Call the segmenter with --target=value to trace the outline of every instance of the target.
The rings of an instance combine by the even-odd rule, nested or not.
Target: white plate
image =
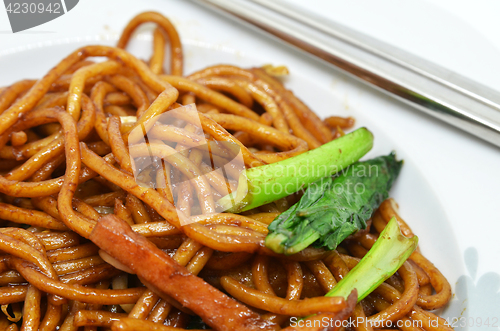
[[[64,56],[80,46],[90,44],[112,44],[124,24],[136,13],[153,8],[171,17],[178,28],[185,44],[186,72],[217,63],[232,63],[242,66],[258,66],[266,63],[287,64],[292,73],[287,83],[308,105],[322,116],[336,114],[356,117],[358,125],[366,126],[375,133],[376,141],[372,156],[396,150],[400,158],[405,158],[405,165],[392,194],[400,205],[401,212],[419,238],[422,251],[447,277],[456,293],[452,303],[440,314],[445,317],[464,317],[479,318],[492,324],[494,318],[499,318],[500,297],[498,293],[500,278],[499,274],[483,271],[500,270],[497,263],[488,265],[483,253],[489,258],[497,256],[494,252],[498,245],[492,246],[493,252],[484,251],[485,245],[482,236],[493,236],[465,223],[471,218],[457,217],[456,210],[463,210],[470,214],[484,215],[481,219],[493,232],[499,228],[492,213],[485,213],[483,209],[476,211],[476,206],[456,205],[448,200],[459,196],[455,189],[436,185],[437,172],[441,176],[446,173],[439,166],[425,160],[421,155],[429,152],[434,159],[440,152],[432,142],[435,137],[440,138],[438,143],[458,149],[442,151],[441,167],[450,167],[450,172],[461,177],[473,162],[463,161],[469,166],[451,168],[459,150],[457,146],[474,147],[469,155],[485,156],[479,152],[490,149],[482,145],[476,146],[462,138],[460,133],[442,134],[442,130],[450,130],[421,115],[416,115],[407,108],[336,73],[305,56],[286,48],[234,24],[219,21],[220,18],[181,1],[164,2],[156,0],[130,3],[122,7],[120,2],[109,0],[109,5],[94,11],[96,1],[87,0],[63,17],[43,26],[39,30],[57,32],[37,35],[22,34],[16,35],[18,42],[12,42],[12,36],[0,35],[0,41],[8,41],[9,46],[17,48],[0,49],[0,87],[23,78],[39,78]],[[485,198],[494,202],[496,193],[492,165],[484,171],[474,174],[484,188]],[[134,41],[129,50],[145,59],[150,49],[147,36]],[[408,134],[421,131],[426,136],[417,142],[394,126],[407,125],[409,119],[413,121],[408,128]],[[463,242],[464,235],[482,233],[480,237],[469,238],[466,246]],[[453,215],[453,228],[445,215]],[[483,248],[479,255],[483,258],[479,260],[477,251],[475,247]],[[387,109],[396,110],[396,114],[389,116]],[[456,230],[462,235],[457,245]],[[469,322],[468,326],[477,326],[477,321]],[[447,208],[442,208],[442,200],[446,202]],[[473,186],[463,183],[470,191]],[[387,116],[381,120],[376,114]],[[423,176],[419,169],[426,169]],[[421,148],[420,143],[430,146]],[[430,165],[437,167],[435,173]],[[440,192],[438,197],[433,190]],[[461,142],[453,144],[454,139]]]
[[[387,134],[364,119],[363,115],[354,110],[348,113],[357,119],[357,126],[367,126],[375,135],[375,145],[366,158],[370,158],[396,150],[399,157],[404,159],[405,163],[400,176],[395,185],[391,194],[399,204],[402,215],[419,237],[422,252],[438,266],[453,285],[465,271],[463,264],[455,262],[462,260],[458,254],[459,250],[455,239],[452,235],[451,227],[433,191],[407,155],[405,155],[403,147],[396,144]],[[88,44],[88,42],[71,42],[28,50],[0,57],[1,86],[22,77],[41,77],[59,59],[77,48]],[[287,79],[286,85],[302,97],[304,101],[322,117],[334,114],[331,109],[340,109],[336,113],[345,116],[344,101],[336,98],[330,93],[326,87],[308,78],[308,74],[298,69]],[[217,50],[212,47],[201,47],[197,45],[185,45],[185,49],[188,59],[185,67],[187,73],[218,63],[225,63],[248,67],[264,63],[265,59],[239,55],[231,50]],[[135,39],[127,50],[143,59],[149,58],[150,51],[150,41]],[[467,305],[467,301],[454,299],[455,302],[442,312],[442,317],[454,317],[461,316]],[[100,43],[112,45],[108,40]],[[32,63],[28,67],[25,63]]]

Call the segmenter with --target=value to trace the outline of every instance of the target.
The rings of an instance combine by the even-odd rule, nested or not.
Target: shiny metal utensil
[[[235,17],[263,30],[331,64],[345,72],[428,114],[440,119],[495,145],[500,147],[500,93],[430,62],[357,32],[339,24],[329,21],[279,0],[192,0],[231,17]]]

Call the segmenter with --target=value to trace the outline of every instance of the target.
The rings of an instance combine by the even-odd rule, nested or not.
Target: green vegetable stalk
[[[299,202],[277,217],[268,227],[269,233],[265,241],[267,247],[278,253],[294,254],[313,244],[317,247],[325,246],[329,249],[334,249],[347,237],[357,231],[366,227],[366,222],[371,216],[374,210],[388,197],[388,193],[402,166],[402,161],[397,161],[394,154],[356,163],[336,176],[324,178],[310,185]]]
[[[237,191],[230,194],[220,199],[218,203],[225,211],[236,213],[251,209],[280,199],[296,192],[321,178],[333,175],[357,161],[373,147],[373,135],[365,128],[360,128],[340,138],[334,140],[315,149],[294,157],[276,163],[248,169],[240,176]]]
[[[410,238],[405,237],[401,232],[396,219],[392,218],[380,235],[378,239],[369,251],[351,271],[325,295],[330,297],[339,296],[346,298],[355,287],[358,293],[358,302],[364,298],[369,294],[383,282],[396,272],[412,253],[416,249],[418,242],[417,236]]]

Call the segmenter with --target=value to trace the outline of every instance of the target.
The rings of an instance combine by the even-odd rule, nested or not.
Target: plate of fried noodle
[[[143,12],[130,19],[117,40],[72,40],[0,56],[1,69],[5,72],[0,89],[0,283],[0,330],[173,330],[196,329],[231,330],[366,330],[385,329],[418,330],[451,330],[450,318],[460,317],[466,304],[453,300],[454,282],[463,272],[455,253],[458,249],[442,210],[428,185],[399,145],[355,111],[346,113],[328,90],[305,72],[282,63],[270,65],[257,53],[248,55],[182,40],[170,19],[176,15],[174,10],[167,15],[156,12]],[[362,161],[395,151],[405,162],[393,188],[367,216],[365,227],[344,238],[334,250],[314,244],[290,255],[274,251],[265,243],[273,222],[303,198],[304,190],[246,210],[210,214],[197,222],[181,224],[179,214],[188,215],[214,210],[217,200],[241,184],[214,173],[198,179],[209,172],[211,158],[192,147],[195,141],[227,142],[237,146],[247,170],[288,160],[344,140],[363,126],[373,133],[375,144]],[[395,219],[405,238],[419,237],[419,246],[390,274],[361,298],[356,286],[344,296],[325,296],[356,267],[380,237],[390,220]],[[148,179],[171,185],[140,185],[137,181],[137,165],[131,156],[137,127],[147,152],[164,166],[147,168]],[[188,118],[177,118],[175,124],[152,128],[148,120],[189,105],[199,117],[199,128]],[[169,183],[175,177],[196,179]],[[138,27],[147,38],[136,38]],[[144,138],[148,129],[157,135]],[[31,72],[45,72],[34,78]],[[169,142],[158,148],[158,141]]]

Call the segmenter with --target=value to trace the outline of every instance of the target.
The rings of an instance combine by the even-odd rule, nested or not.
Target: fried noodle
[[[280,161],[318,147],[342,135],[354,125],[354,119],[335,116],[322,120],[274,76],[284,71],[270,66],[247,69],[229,65],[216,65],[185,76],[183,72],[183,51],[178,33],[168,19],[155,11],[138,14],[129,22],[116,46],[85,46],[71,53],[39,80],[22,80],[0,90],[0,280],[1,328],[11,330],[65,330],[110,328],[114,330],[183,330],[200,316],[205,324],[216,330],[338,330],[337,324],[325,328],[317,321],[363,320],[351,327],[357,331],[394,327],[398,321],[420,323],[401,323],[400,330],[451,330],[447,323],[430,311],[444,306],[451,299],[451,287],[439,270],[417,250],[395,274],[358,304],[354,293],[347,299],[323,296],[353,268],[371,247],[390,219],[395,215],[406,237],[414,234],[398,213],[397,204],[391,199],[384,201],[368,223],[369,227],[348,238],[334,251],[310,248],[291,256],[278,255],[264,247],[268,223],[298,200],[299,193],[242,214],[219,213],[203,221],[182,226],[177,212],[187,215],[215,210],[214,197],[222,197],[227,189],[234,190],[237,183],[209,173],[211,167],[206,154],[194,147],[204,139],[214,142],[213,157],[224,159],[226,151],[218,142],[230,142],[240,147],[246,168]],[[144,137],[132,129],[146,125],[151,118],[188,104],[195,104],[203,131],[198,130],[189,118],[177,118],[177,126],[157,125],[149,133],[148,144],[132,144]],[[154,180],[167,179],[166,187],[149,188],[136,184],[130,155],[152,154],[162,158],[163,169],[155,171]],[[155,23],[151,59],[144,63],[125,50],[137,27],[145,23]],[[311,326],[299,327],[291,324],[291,317],[303,317]],[[197,180],[175,184],[170,183],[172,176]],[[173,193],[185,197],[175,209]],[[91,57],[105,57],[105,62],[92,62]],[[133,116],[138,120],[130,122],[122,120]],[[171,140],[170,146],[157,142]],[[165,65],[166,48],[170,61]]]

